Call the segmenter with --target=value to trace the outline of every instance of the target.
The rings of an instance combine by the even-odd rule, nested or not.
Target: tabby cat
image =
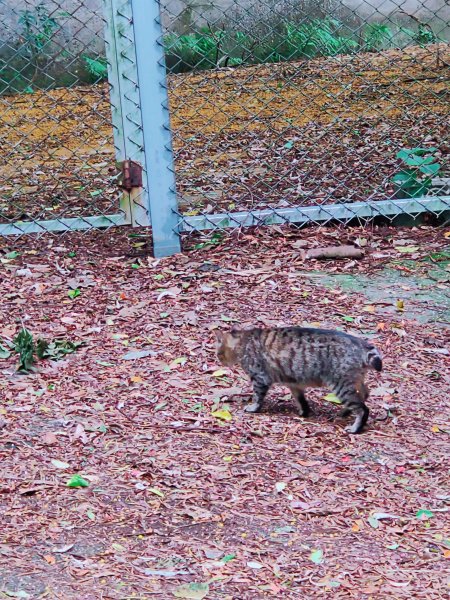
[[[282,327],[282,328],[239,330],[217,333],[217,353],[221,364],[228,366],[239,364],[250,378],[253,384],[253,402],[245,407],[246,412],[260,412],[269,388],[274,384],[283,384],[291,390],[297,410],[301,416],[308,417],[310,409],[304,394],[304,388],[328,386],[343,404],[342,416],[355,415],[355,422],[345,430],[351,433],[360,433],[367,421],[369,410],[365,403],[370,392],[364,382],[366,371],[371,368],[377,371],[382,371],[382,362],[379,352],[369,341],[338,331],[296,327]]]

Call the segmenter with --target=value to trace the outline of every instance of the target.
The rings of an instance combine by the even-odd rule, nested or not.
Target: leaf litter
[[[413,294],[401,315],[395,309],[396,297],[383,296],[370,312],[364,291],[324,285],[318,274],[379,278],[387,267],[399,273],[399,287],[408,287],[412,273],[426,282],[431,265],[425,257],[448,246],[447,230],[424,227],[408,230],[375,227],[371,230],[329,228],[260,230],[224,236],[220,244],[163,260],[142,259],[140,269],[133,269],[135,252],[125,232],[61,237],[67,251],[63,260],[47,241],[18,245],[17,264],[33,273],[35,263],[46,286],[45,299],[11,268],[3,271],[4,300],[0,308],[0,343],[7,349],[24,324],[37,338],[83,343],[83,348],[56,361],[37,361],[32,372],[17,373],[14,354],[2,353],[0,432],[2,538],[0,544],[0,591],[17,597],[58,595],[65,598],[131,597],[180,598],[326,598],[332,590],[339,598],[381,598],[440,597],[448,588],[448,562],[450,554],[448,471],[450,388],[447,353],[426,351],[448,348],[448,325],[431,287],[427,305],[436,318],[418,322],[409,306],[423,309]],[[308,419],[298,418],[284,390],[274,390],[264,413],[249,416],[243,409],[251,388],[240,371],[220,368],[215,355],[214,329],[226,329],[237,323],[244,327],[258,323],[316,325],[343,329],[372,339],[383,352],[385,369],[381,375],[370,375],[371,415],[366,433],[352,438],[345,434],[334,398],[322,390],[310,393],[315,413]],[[343,260],[305,261],[298,250],[354,242],[364,237],[366,257],[349,268]],[[67,277],[82,279],[88,272],[94,280],[74,302],[67,299]],[[397,249],[402,241],[421,250],[414,262],[399,261]],[[178,291],[159,298],[163,272],[165,289]],[[201,269],[207,261],[218,268]],[[388,418],[378,421],[389,406]]]

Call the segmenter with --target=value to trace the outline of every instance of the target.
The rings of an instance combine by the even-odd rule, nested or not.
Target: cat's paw
[[[360,424],[354,424],[346,427],[345,430],[348,433],[353,434],[357,434],[361,432],[362,430],[362,428],[358,425]]]
[[[307,417],[311,416],[311,411],[308,407],[307,409],[299,409],[297,412],[298,416],[302,417],[303,418],[309,418]]]
[[[260,411],[261,405],[260,404],[255,402],[245,406],[244,411],[250,413],[256,413]]]

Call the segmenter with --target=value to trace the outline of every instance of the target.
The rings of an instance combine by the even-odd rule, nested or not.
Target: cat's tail
[[[379,372],[383,371],[382,370],[382,359],[380,354],[376,347],[370,343],[366,343],[366,347],[367,353],[366,357],[367,365],[368,366]]]

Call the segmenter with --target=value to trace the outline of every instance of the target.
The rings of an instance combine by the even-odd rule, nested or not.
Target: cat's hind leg
[[[304,391],[300,386],[290,385],[289,388],[292,394],[294,402],[295,407],[299,415],[303,417],[308,417],[310,413],[310,407],[308,402],[305,396]]]

